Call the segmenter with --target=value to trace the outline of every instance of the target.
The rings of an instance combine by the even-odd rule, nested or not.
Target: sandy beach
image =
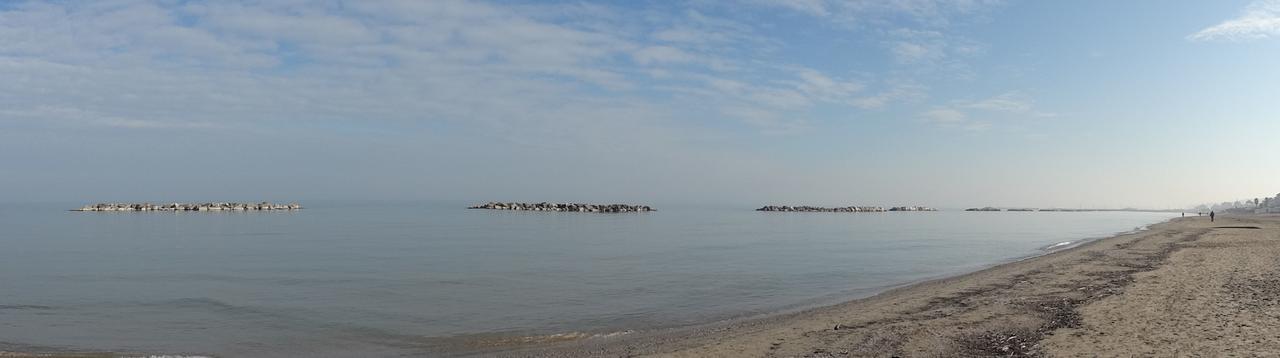
[[[508,357],[525,356],[563,357],[584,356],[725,357],[861,357],[1040,356],[1063,357],[1092,356],[1165,356],[1243,354],[1280,351],[1280,289],[1280,216],[1228,216],[1211,223],[1208,217],[1187,217],[1155,225],[1145,231],[1093,241],[1077,247],[960,276],[919,283],[848,303],[782,315],[601,339],[590,339],[553,346],[485,354]]]
[[[1280,74],[1280,0],[1192,1],[812,0],[654,1],[513,0],[0,0],[0,245],[0,358],[196,358],[959,357],[1280,357],[1280,109],[1275,91]]]

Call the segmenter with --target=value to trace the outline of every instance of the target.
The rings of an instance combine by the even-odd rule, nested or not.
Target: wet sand
[[[1228,216],[1211,223],[1207,217],[1187,217],[1152,226],[1149,230],[1090,242],[1081,246],[956,277],[924,282],[838,305],[767,317],[555,344],[510,351],[488,351],[480,354],[507,357],[606,357],[629,356],[685,357],[867,357],[1041,356],[1060,357],[1125,356],[1243,355],[1280,351],[1280,239],[1280,216]]]

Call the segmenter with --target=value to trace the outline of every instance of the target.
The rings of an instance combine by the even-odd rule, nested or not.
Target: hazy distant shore
[[[1186,212],[1186,210],[1176,209],[1138,209],[1134,208],[1114,209],[1092,209],[1046,208],[1028,208],[1024,207],[1002,208],[987,206],[989,207],[972,208],[968,208],[963,211],[972,212],[1064,212],[1167,212],[1171,213]]]
[[[805,311],[684,328],[667,329],[486,353],[497,356],[612,356],[733,357],[958,356],[1091,355],[1114,356],[1141,355],[1167,356],[1280,351],[1280,338],[1256,328],[1280,326],[1280,317],[1265,313],[1280,308],[1280,301],[1269,296],[1280,292],[1274,260],[1280,259],[1280,216],[1223,217],[1212,224],[1207,217],[1182,218],[1151,226],[1148,230],[1092,241],[1076,247],[967,274],[909,285],[868,298]]]

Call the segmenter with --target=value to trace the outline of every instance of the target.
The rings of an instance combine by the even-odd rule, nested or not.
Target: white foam
[[[213,358],[208,356],[194,355],[150,355],[146,356],[121,356],[121,358]]]
[[[1052,249],[1072,244],[1074,242],[1069,241],[1066,241],[1058,243],[1049,246],[1045,249]]]

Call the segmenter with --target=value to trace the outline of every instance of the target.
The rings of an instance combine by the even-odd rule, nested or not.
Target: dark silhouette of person
[[[1212,211],[1209,213],[1210,219],[1211,217],[1211,222],[1214,222],[1215,220],[1215,213],[1216,212]]]

